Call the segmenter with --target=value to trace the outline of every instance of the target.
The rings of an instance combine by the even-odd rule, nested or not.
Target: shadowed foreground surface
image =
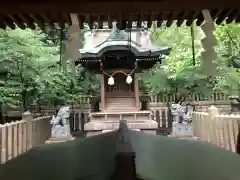
[[[128,134],[130,138],[133,150],[136,154],[136,170],[139,177],[146,180],[240,180],[240,156],[225,149],[221,149],[213,145],[198,141],[184,140],[160,136],[149,135],[129,130]],[[72,141],[59,144],[44,145],[8,162],[0,167],[0,179],[7,180],[109,180],[114,170],[114,157],[116,153],[116,142],[118,138],[118,131],[83,139],[77,139]]]

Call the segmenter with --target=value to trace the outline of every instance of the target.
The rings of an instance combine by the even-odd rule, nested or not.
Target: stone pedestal
[[[195,137],[193,135],[193,128],[192,124],[176,123],[177,122],[173,123],[173,130],[170,136],[173,137],[179,138],[182,139],[195,139]]]
[[[71,140],[74,140],[75,138],[71,136],[68,136],[64,137],[52,137],[44,143],[47,143],[45,144],[59,143]]]
[[[68,107],[61,107],[59,111],[56,118],[53,115],[52,121],[51,121],[53,125],[52,126],[51,131],[51,135],[50,139],[45,142],[47,143],[56,143],[63,142],[68,140],[72,140],[74,139],[71,134],[70,131],[69,116],[70,118],[70,108]]]
[[[133,112],[111,113],[99,113],[91,114],[95,116],[93,116],[91,121],[87,123],[84,127],[86,134],[87,137],[97,135],[108,132],[113,130],[117,130],[119,126],[119,120],[126,120],[128,125],[128,128],[131,129],[151,134],[155,134],[156,136],[156,131],[158,127],[158,123],[150,118],[151,116],[151,112],[149,111],[136,111],[138,112]]]
[[[70,128],[69,124],[64,126],[60,125],[53,125],[52,129],[51,130],[51,135],[50,139],[46,141],[47,144],[52,143],[66,142],[65,141],[76,139],[73,137],[72,136],[70,132]]]

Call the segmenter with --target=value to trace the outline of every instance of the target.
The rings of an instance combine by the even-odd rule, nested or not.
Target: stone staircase
[[[112,98],[106,98],[106,110],[104,111],[109,112],[132,112],[137,111],[135,102],[135,98],[129,97],[123,97],[119,98],[116,97]]]

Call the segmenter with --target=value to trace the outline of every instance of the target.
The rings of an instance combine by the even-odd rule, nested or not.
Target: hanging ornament
[[[111,75],[108,79],[108,85],[111,85],[109,86],[114,85],[115,81],[114,83],[114,79]]]
[[[126,83],[129,84],[133,83],[132,82],[132,78],[129,74],[126,79]]]
[[[202,58],[204,62],[204,69],[207,75],[210,76],[214,76],[216,73],[216,66],[215,61],[217,58],[217,53],[216,53],[214,48],[217,44],[217,40],[214,34],[215,28],[214,22],[211,15],[210,11],[205,9],[205,10],[202,11],[202,14],[204,18],[204,23],[201,27],[202,31],[204,32],[205,38],[201,40],[202,46],[204,50],[202,53]]]

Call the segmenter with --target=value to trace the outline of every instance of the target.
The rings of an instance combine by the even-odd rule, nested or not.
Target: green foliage
[[[175,94],[176,101],[184,101],[189,94],[196,92],[200,94],[204,94],[208,90],[208,86],[205,86],[207,82],[206,80],[207,78],[203,72],[201,56],[201,45],[199,40],[203,36],[199,28],[195,27],[194,32],[195,36],[199,38],[195,40],[195,59],[196,65],[193,65],[193,60],[192,39],[189,27],[181,27],[173,26],[166,29],[165,27],[153,29],[151,38],[154,43],[159,46],[167,45],[172,47],[170,56],[166,57],[163,65],[157,65],[149,72],[145,73],[143,78],[146,83],[146,85],[153,94],[167,93],[171,94]]]
[[[76,80],[72,72],[72,67],[70,66],[64,71],[60,64],[60,54],[59,45],[60,41],[52,41],[48,39],[53,39],[54,35],[48,32],[47,34],[38,30],[33,31],[29,29],[25,30],[15,29],[17,30],[0,30],[0,102],[1,108],[7,109],[7,107],[22,106],[26,111],[31,103],[52,102],[55,104],[62,103],[77,103],[82,95],[86,95],[90,87],[94,93],[97,88],[97,83],[93,76],[91,82],[86,82],[86,78]],[[85,73],[85,77],[92,76],[85,69],[78,67],[76,71],[77,77]],[[55,38],[59,37],[55,33]],[[93,82],[95,84],[89,84]]]
[[[240,85],[240,72],[238,68],[240,68],[240,57],[239,59],[240,53],[239,49],[240,47],[240,25],[238,24],[226,24],[219,26],[216,30],[216,35],[218,39],[218,43],[219,43],[216,49],[218,53],[219,57],[218,62],[219,66],[218,67],[219,74],[217,78],[218,78],[218,83],[216,88],[221,90],[230,95],[239,95]]]
[[[186,26],[180,28],[175,25],[169,28],[163,27],[160,28],[152,27],[151,37],[153,44],[160,46],[167,45],[172,47],[170,56],[166,57],[163,65],[156,65],[151,71],[143,73],[142,84],[153,94],[159,94],[164,93],[175,94],[175,98],[177,102],[185,101],[189,94],[196,93],[201,94],[203,98],[211,94],[215,91],[222,91],[228,94],[239,94],[240,76],[239,71],[232,67],[232,62],[233,60],[237,61],[239,56],[240,36],[239,32],[240,26],[235,24],[231,24],[223,26],[218,26],[216,32],[216,36],[219,42],[218,46],[215,48],[218,53],[217,66],[218,71],[216,77],[209,77],[205,75],[203,67],[203,61],[201,55],[202,48],[201,45],[201,40],[204,36],[203,33],[199,27],[193,27],[194,31],[193,35],[194,37],[194,57],[193,59],[192,36],[190,28]],[[195,59],[195,65],[193,62]]]
[[[63,62],[67,61],[63,57],[60,61],[60,55],[61,33],[60,29],[54,30],[50,28],[44,32],[37,30],[22,30],[18,29],[14,30],[0,30],[0,103],[1,109],[7,109],[8,107],[23,106],[26,111],[28,104],[46,102],[55,104],[64,103],[79,103],[80,97],[88,94],[99,95],[99,81],[98,76],[89,72],[81,66],[73,67],[71,61],[67,62],[66,68],[62,67]],[[217,26],[215,33],[219,43],[216,49],[218,54],[217,65],[217,73],[215,77],[210,77],[206,76],[203,70],[203,63],[201,55],[202,48],[201,44],[201,40],[204,36],[199,27],[193,27],[194,31],[194,55],[193,57],[192,38],[190,28],[185,26],[180,28],[174,25],[169,28],[164,26],[157,28],[153,26],[151,34],[151,38],[153,43],[158,46],[169,46],[172,48],[170,56],[166,57],[163,65],[156,64],[155,68],[143,73],[140,83],[140,89],[148,91],[153,94],[158,94],[165,93],[174,94],[177,102],[183,102],[191,93],[200,93],[204,98],[215,91],[222,91],[230,95],[239,95],[240,85],[240,74],[238,69],[234,68],[240,65],[239,55],[240,39],[240,25],[236,24]]]

